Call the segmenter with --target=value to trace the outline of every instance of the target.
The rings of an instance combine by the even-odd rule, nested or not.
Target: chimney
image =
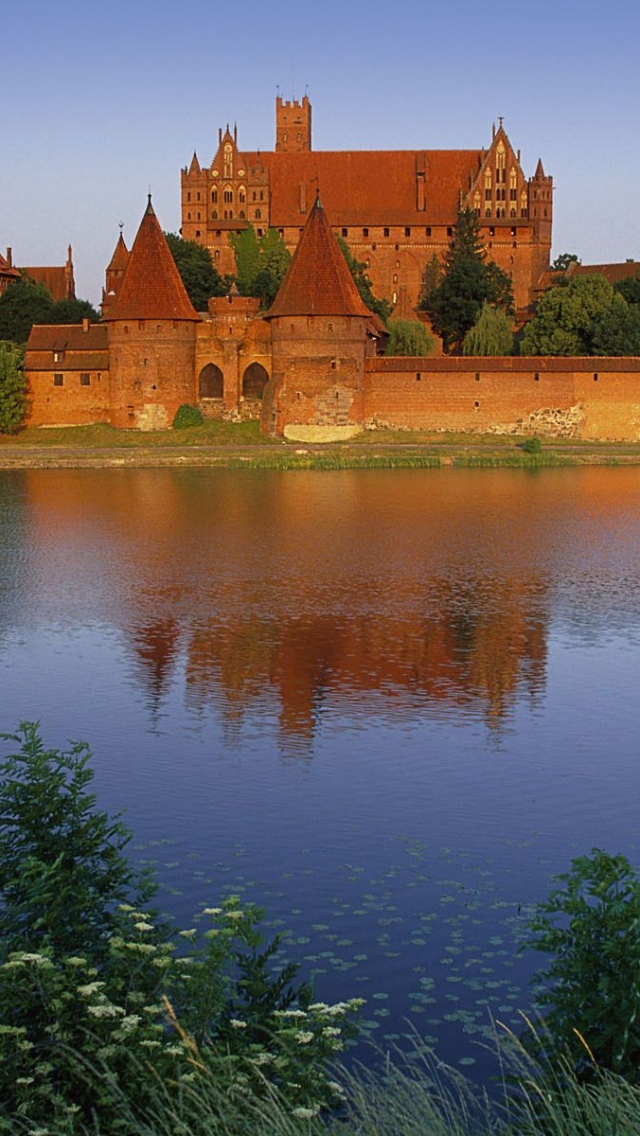
[[[84,333],[88,333],[89,331],[90,326],[90,322],[89,318],[83,318],[82,321],[82,329]]]
[[[9,267],[13,267],[12,264],[12,248],[7,246],[6,253],[6,260]]]

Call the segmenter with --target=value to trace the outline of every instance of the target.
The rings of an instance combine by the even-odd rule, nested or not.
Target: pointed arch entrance
[[[269,380],[269,375],[265,368],[260,363],[254,362],[247,367],[244,373],[242,383],[242,394],[245,399],[261,399],[266,385]]]
[[[200,399],[222,399],[223,395],[223,374],[219,367],[211,363],[203,367],[200,373],[198,383],[198,395]]]

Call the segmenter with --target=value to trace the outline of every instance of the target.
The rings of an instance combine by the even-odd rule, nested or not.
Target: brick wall
[[[599,440],[640,440],[640,358],[492,358],[375,358],[365,363],[364,419],[367,424],[405,429],[445,430],[466,432],[529,433],[552,437],[569,437]]]

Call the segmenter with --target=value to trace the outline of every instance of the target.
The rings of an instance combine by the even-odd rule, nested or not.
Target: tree
[[[238,289],[241,295],[259,297],[261,309],[267,309],[272,304],[291,260],[291,256],[284,242],[275,229],[271,228],[259,239],[250,223],[246,229],[237,234],[231,234],[230,238],[236,258],[236,280]]]
[[[22,368],[23,350],[15,344],[0,341],[0,433],[11,434],[17,432],[22,424],[27,410],[26,383]]]
[[[623,279],[614,284],[614,290],[622,295],[629,305],[640,305],[640,272],[636,271],[635,274],[631,274]]]
[[[630,356],[640,355],[640,306],[636,304],[628,304],[622,294],[616,292],[609,308],[594,320],[592,331],[591,353],[595,355]]]
[[[337,237],[338,244],[344,256],[361,298],[368,309],[378,315],[384,324],[388,323],[393,309],[390,301],[375,296],[372,289],[372,283],[366,272],[366,265],[355,258],[343,237]]]
[[[35,283],[26,276],[10,286],[0,297],[0,340],[7,340],[20,344],[26,343],[33,323],[51,323],[54,304],[50,293],[44,285]]]
[[[534,976],[539,1004],[549,1008],[544,1020],[545,1033],[538,1041],[549,1058],[569,1058],[577,1074],[593,1073],[595,1066],[610,1070],[637,1083],[640,1078],[640,881],[626,858],[593,848],[590,855],[573,859],[570,872],[561,874],[547,900],[537,905],[529,922],[530,936],[524,945],[552,956],[549,965]]]
[[[621,320],[622,306],[627,304],[622,296],[617,296],[612,287],[604,277],[598,274],[588,274],[576,277],[548,290],[539,300],[535,316],[525,327],[520,344],[520,352],[524,355],[589,355],[594,353],[594,338],[600,321],[607,317],[602,329],[601,345],[610,320],[613,325]]]
[[[553,272],[561,272],[565,273],[572,263],[581,264],[581,260],[576,254],[566,252],[558,255],[550,266],[550,270]]]
[[[195,309],[199,311],[206,310],[208,299],[213,296],[227,295],[231,284],[231,278],[221,276],[212,261],[208,250],[197,242],[184,240],[177,234],[165,233],[166,240],[190,299]]]
[[[417,320],[396,320],[392,319],[389,323],[389,337],[386,354],[390,356],[428,356],[433,354],[435,345],[432,337],[421,322]]]
[[[496,309],[486,302],[482,306],[480,315],[473,327],[466,334],[463,341],[463,355],[489,356],[496,355],[510,355],[513,350],[514,338],[512,322],[503,310]]]
[[[76,324],[85,319],[95,322],[101,318],[99,314],[88,300],[67,299],[54,302],[51,315],[51,322],[57,324]]]
[[[460,209],[456,225],[448,250],[441,281],[421,303],[429,315],[434,331],[442,338],[445,351],[461,352],[465,335],[477,322],[484,302],[509,314],[513,314],[513,294],[511,280],[505,272],[492,262],[487,263],[476,214],[471,209]]]
[[[432,257],[426,264],[422,274],[418,305],[419,309],[423,310],[427,310],[428,302],[431,295],[438,286],[441,281],[443,273],[443,266],[435,252]]]

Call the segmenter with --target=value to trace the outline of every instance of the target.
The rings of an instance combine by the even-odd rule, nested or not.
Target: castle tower
[[[282,98],[278,96],[276,100],[276,144],[275,148],[277,152],[299,152],[311,150],[311,104],[306,94],[300,103],[296,100],[283,102]]]
[[[265,433],[283,434],[288,426],[348,427],[363,420],[364,360],[373,350],[374,317],[362,300],[332,231],[318,194],[307,220],[297,248],[273,305],[264,317],[271,323],[273,375],[263,397],[262,428]]]
[[[129,253],[121,231],[113,254],[105,273],[105,285],[103,289],[101,306],[103,318],[106,314],[110,304],[112,304],[120,288],[129,257]]]
[[[190,301],[153,209],[150,194],[148,204],[130,253],[117,296],[109,306],[104,318],[107,323],[110,360],[112,422],[113,426],[143,429],[161,429],[171,426],[176,411],[182,403],[195,403],[195,351],[196,329],[199,318]]]
[[[549,266],[552,240],[553,200],[553,180],[551,176],[546,175],[540,158],[534,176],[529,181],[529,215],[533,225],[534,239],[538,247],[538,254],[536,268],[538,274],[537,279]]]

